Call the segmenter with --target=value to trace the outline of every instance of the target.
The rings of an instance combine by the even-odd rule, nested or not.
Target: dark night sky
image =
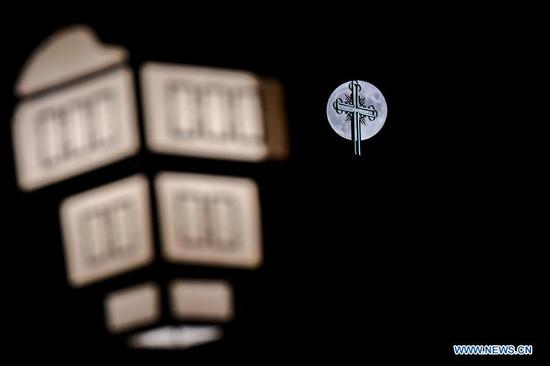
[[[212,14],[182,5],[168,16],[143,6],[134,13],[115,12],[106,17],[84,8],[47,13],[37,12],[25,19],[21,9],[3,12],[8,19],[2,23],[1,129],[0,134],[4,229],[2,268],[5,286],[3,299],[14,351],[23,357],[29,349],[41,353],[120,354],[120,344],[106,338],[97,309],[103,290],[149,276],[186,275],[226,276],[224,271],[201,269],[153,269],[77,293],[66,284],[56,204],[63,197],[138,171],[152,175],[161,169],[250,176],[260,184],[266,264],[256,273],[226,274],[236,281],[238,317],[225,342],[179,354],[154,353],[155,360],[201,357],[268,359],[274,357],[365,359],[453,361],[450,348],[454,343],[534,344],[539,360],[546,354],[540,336],[548,307],[543,291],[548,268],[542,246],[547,244],[547,155],[545,98],[542,79],[538,21],[525,14],[463,14],[452,20],[453,11],[402,22],[387,15],[358,30],[349,24],[366,24],[328,14],[313,16],[265,7],[258,16]],[[243,69],[280,79],[285,87],[291,143],[289,161],[256,165],[183,158],[157,157],[142,153],[136,158],[26,196],[16,189],[10,139],[10,122],[15,102],[12,92],[16,76],[31,51],[50,33],[74,22],[91,25],[103,41],[128,47],[134,71],[146,60]],[[365,157],[353,160],[351,143],[336,136],[326,122],[325,104],[335,86],[352,79],[369,80],[383,92],[390,108],[386,125],[377,136],[363,144]],[[357,14],[370,10],[365,4]],[[519,27],[518,18],[529,23]]]

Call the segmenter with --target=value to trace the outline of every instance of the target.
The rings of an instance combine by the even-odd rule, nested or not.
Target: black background
[[[547,310],[547,256],[542,249],[547,245],[547,145],[544,129],[548,121],[541,54],[545,44],[537,39],[543,29],[533,14],[520,14],[514,9],[474,14],[470,8],[417,10],[423,17],[411,13],[402,21],[386,10],[378,12],[365,3],[343,18],[336,5],[321,15],[266,4],[258,7],[254,16],[245,9],[221,9],[212,4],[202,9],[185,5],[163,8],[167,4],[127,5],[125,10],[99,11],[100,5],[89,3],[73,8],[5,10],[2,24],[1,137],[3,230],[2,249],[3,297],[9,349],[19,357],[42,354],[63,359],[70,355],[110,357],[116,355],[148,361],[210,359],[269,362],[276,358],[286,360],[391,361],[417,360],[462,361],[451,354],[452,344],[534,344],[535,356],[522,358],[521,362],[541,360],[546,352],[542,337]],[[17,75],[32,51],[49,35],[67,25],[79,23],[91,25],[104,42],[123,45],[129,50],[132,69],[137,70],[143,61],[156,61],[243,69],[280,79],[285,87],[292,153],[288,161],[257,164],[152,156],[145,151],[136,157],[26,195],[15,186],[10,124],[16,100],[12,92]],[[258,272],[171,267],[158,262],[154,266],[84,290],[73,290],[66,284],[57,208],[64,197],[139,171],[152,176],[163,169],[254,177],[261,191],[265,257],[264,265]],[[224,341],[179,353],[124,351],[120,340],[106,335],[100,305],[105,291],[150,278],[163,282],[173,276],[227,277],[235,282],[237,316]],[[354,78],[374,83],[384,93],[390,112],[381,133],[363,143],[364,157],[353,159],[351,142],[336,136],[325,119],[326,98],[340,84]]]

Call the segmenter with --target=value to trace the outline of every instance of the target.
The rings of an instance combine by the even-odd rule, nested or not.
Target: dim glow
[[[221,327],[217,326],[165,326],[138,333],[128,338],[128,344],[130,348],[155,349],[184,349],[207,343],[213,342],[219,340],[223,337],[223,331]]]

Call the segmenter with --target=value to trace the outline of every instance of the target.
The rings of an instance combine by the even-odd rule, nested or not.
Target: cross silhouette
[[[345,113],[350,119],[352,126],[352,138],[354,146],[354,153],[357,155],[361,155],[361,128],[360,124],[364,122],[365,118],[371,121],[377,118],[378,112],[372,105],[366,106],[364,98],[361,98],[359,92],[361,91],[361,87],[357,81],[351,81],[349,87],[351,94],[346,96],[347,101],[343,102],[341,98],[337,98],[333,105],[334,108],[338,114]]]

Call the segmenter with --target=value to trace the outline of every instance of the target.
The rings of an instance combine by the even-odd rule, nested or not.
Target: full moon
[[[361,103],[366,107],[373,106],[378,113],[376,117],[372,121],[365,117],[364,122],[360,124],[361,134],[361,140],[366,140],[377,134],[384,125],[387,115],[387,106],[386,101],[379,89],[370,83],[365,81],[357,81],[361,88],[358,96],[365,99]],[[334,106],[335,101],[339,100],[346,103],[352,92],[350,86],[352,82],[350,81],[339,85],[330,96],[326,108],[327,118],[332,128],[337,134],[346,139],[352,140],[352,123],[347,117],[347,112],[342,112],[338,113]]]

